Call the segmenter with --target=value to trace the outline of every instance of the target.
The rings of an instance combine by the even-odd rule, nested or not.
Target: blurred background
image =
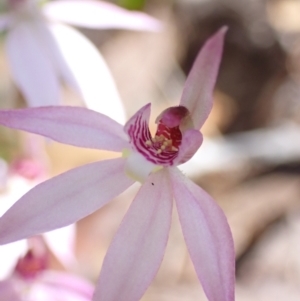
[[[223,209],[229,221],[234,237],[236,253],[236,301],[300,300],[300,41],[300,0],[118,0],[113,2],[126,8],[142,10],[163,22],[163,30],[154,33],[119,30],[90,30],[79,28],[99,48],[111,71],[122,99],[127,118],[146,103],[152,102],[152,120],[165,108],[178,103],[185,79],[199,50],[206,39],[223,25],[230,26],[226,38],[223,59],[214,95],[214,105],[213,110],[203,129],[205,143],[197,154],[193,163],[182,167],[185,173],[213,196]],[[75,255],[78,261],[75,273],[95,282],[109,243],[138,188],[138,184],[101,209],[77,223]],[[158,274],[142,301],[180,301],[206,300],[187,253],[176,212],[174,212],[172,228],[164,261]],[[79,149],[53,142],[45,144],[50,176],[55,175],[80,165],[102,159],[116,157],[114,153]],[[24,107],[24,100],[12,82],[2,43],[0,57],[0,103],[2,107]],[[24,152],[21,133],[1,128],[0,137],[0,157],[10,166]],[[3,176],[0,198],[19,188],[10,182],[10,172],[7,179]],[[71,94],[66,90],[66,102],[76,103]],[[63,268],[53,259],[53,269]],[[35,180],[26,178],[33,186]]]

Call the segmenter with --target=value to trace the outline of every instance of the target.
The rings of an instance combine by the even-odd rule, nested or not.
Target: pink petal
[[[177,158],[175,159],[174,164],[176,165],[184,163],[193,157],[193,156],[197,151],[201,145],[203,141],[203,137],[201,133],[197,130],[189,130],[184,133]]]
[[[6,212],[0,219],[0,244],[4,244],[45,232],[71,224],[97,210],[130,186],[134,181],[125,175],[124,170],[125,159],[121,158],[89,164],[72,170],[55,177],[38,185],[27,193]]]
[[[2,190],[6,187],[8,178],[8,169],[9,171],[8,165],[5,161],[0,158],[0,190]]]
[[[168,237],[171,222],[172,202],[172,197],[169,180],[165,169],[149,176],[147,180],[141,188],[123,220],[119,229],[110,246],[104,261],[100,277],[93,300],[102,301],[136,301],[140,299],[150,284],[157,272],[162,261]]]
[[[60,262],[66,269],[70,269],[75,266],[76,262],[75,253],[75,249],[76,229],[75,224],[71,224],[71,225],[45,233],[43,237],[47,244],[47,245]]]
[[[9,31],[5,44],[8,58],[11,69],[15,82],[25,96],[26,100],[30,106],[55,105],[60,103],[60,88],[58,76],[51,59],[48,54],[48,51],[43,42],[46,36],[43,22],[22,22]]]
[[[128,148],[127,136],[123,131],[123,127],[115,121],[104,115],[84,108],[76,107],[60,107],[45,107],[14,110],[0,110],[0,124],[8,127],[22,130],[48,137],[56,141],[81,147],[100,149],[115,151],[121,151],[125,148]]]
[[[184,237],[198,277],[202,284],[205,293],[209,301],[234,301],[235,265],[235,259],[233,242],[231,233],[225,215],[215,202],[205,191],[185,177],[182,174],[179,170],[174,168],[170,173],[172,181],[172,186]]]
[[[21,240],[16,242],[1,246],[0,247],[0,281],[7,278],[12,272],[16,265],[17,260],[22,256],[24,256],[24,255],[28,249],[27,241],[25,240]],[[0,295],[0,300],[2,301],[1,296],[1,292]],[[2,203],[2,198],[1,201]]]
[[[0,17],[0,31],[2,31],[8,28],[8,27],[11,23],[11,18],[10,14],[1,14]]]
[[[107,29],[115,28],[120,29],[142,30],[157,31],[161,28],[159,21],[141,12],[131,12],[110,3],[101,1],[85,0],[61,0],[47,3],[43,9],[46,16],[52,19],[68,23],[73,25],[86,27],[90,28]]]
[[[32,25],[30,29],[37,40],[40,46],[43,50],[46,57],[50,60],[53,67],[56,73],[56,76],[58,80],[64,79],[69,85],[75,89],[79,89],[78,85],[77,80],[73,72],[72,68],[70,68],[69,63],[66,56],[61,48],[60,42],[57,38],[52,31],[52,26],[45,22],[41,22],[37,23],[32,22]],[[82,46],[81,45],[84,41],[79,40],[74,46],[74,44],[70,45],[75,53],[81,50]],[[70,43],[70,37],[64,36],[65,42]],[[78,60],[83,61],[82,58],[87,53],[82,53],[80,58],[77,57]],[[41,102],[40,106],[41,105],[48,105]],[[72,32],[67,34],[71,35]]]
[[[222,27],[219,31],[208,40],[202,48],[197,57],[186,81],[180,103],[180,105],[184,106],[189,109],[195,128],[200,129],[210,113],[212,106],[212,95],[219,69],[223,48],[224,37],[228,27]]]
[[[17,291],[16,292],[15,286],[13,280],[9,279],[9,280],[0,281],[0,300],[3,301],[23,301],[23,299]]]
[[[56,291],[56,295],[60,290],[60,292],[64,291],[67,293],[76,295],[80,296],[85,299],[91,301],[94,291],[94,287],[91,283],[86,280],[71,274],[52,271],[48,270],[40,276],[38,280],[39,282],[45,284],[48,288],[52,287]]]
[[[26,300],[35,301],[91,301],[94,289],[92,284],[83,279],[67,273],[57,272],[47,270],[35,278],[33,282],[18,281],[18,290],[20,294],[24,296],[24,291],[26,291]]]
[[[53,24],[48,26],[56,40],[60,53],[63,59],[64,64],[59,64],[63,80],[75,90],[83,100],[88,108],[104,114],[123,124],[125,121],[125,115],[123,105],[115,84],[114,80],[106,64],[98,50],[90,41],[77,31],[70,27],[59,24]],[[48,4],[53,4],[56,2],[52,2]],[[68,75],[70,71],[72,76]]]

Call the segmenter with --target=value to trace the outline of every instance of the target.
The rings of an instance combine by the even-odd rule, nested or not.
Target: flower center
[[[156,154],[160,154],[163,152],[178,152],[180,144],[181,144],[182,136],[179,126],[172,128],[167,127],[162,121],[159,121],[159,122],[155,136],[151,139],[148,140],[144,143],[149,147],[154,147],[156,150]]]
[[[139,110],[128,122],[125,127],[125,130],[130,137],[130,141],[134,149],[139,153],[147,160],[156,165],[163,166],[170,166],[174,164],[174,161],[178,154],[182,141],[184,131],[192,127],[189,111],[185,107],[181,106],[171,107],[163,111],[156,120],[157,126],[157,130],[155,136],[152,138],[148,125],[150,113],[150,106],[148,105]]]
[[[171,107],[165,110],[157,117],[156,122],[158,124],[156,133],[154,137],[146,141],[145,143],[148,148],[152,148],[156,150],[156,154],[158,159],[163,159],[164,161],[168,160],[167,165],[172,165],[173,160],[177,155],[180,146],[182,141],[182,131],[185,127],[185,124],[188,119],[189,111],[185,107],[181,106]],[[158,162],[163,165],[163,162]]]
[[[15,271],[21,276],[26,279],[34,278],[37,275],[43,271],[47,268],[47,256],[43,255],[44,256],[34,254],[34,250],[29,250],[26,255],[22,258],[19,259],[15,268]]]
[[[131,149],[124,152],[123,156],[127,158],[125,170],[130,177],[142,182],[146,179],[149,174],[162,168],[183,163],[190,158],[199,147],[202,141],[202,136],[197,130],[194,134],[194,126],[188,109],[182,106],[171,107],[163,111],[156,120],[157,128],[156,135],[152,137],[148,126],[150,115],[150,103],[139,110],[126,124],[124,128],[130,139]],[[181,145],[188,141],[187,136],[191,138],[191,134],[196,142]],[[194,143],[198,148],[193,147]],[[199,134],[201,138],[199,141]]]

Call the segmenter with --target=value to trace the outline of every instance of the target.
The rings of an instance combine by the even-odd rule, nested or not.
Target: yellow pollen
[[[167,139],[164,135],[157,135],[150,140],[145,141],[145,145],[149,147],[153,145],[154,144],[159,143],[161,148],[157,149],[156,154],[160,154],[164,151],[166,150],[171,151],[178,151],[178,148],[173,146],[173,142],[171,139]]]
[[[157,135],[153,138],[153,142],[160,142],[160,143],[164,141],[165,139],[166,138],[162,135],[158,136]]]

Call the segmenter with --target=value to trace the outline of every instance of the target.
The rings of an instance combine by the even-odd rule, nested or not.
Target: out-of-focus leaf
[[[127,9],[134,10],[142,10],[145,5],[146,1],[147,0],[118,0],[118,4],[123,7]]]

